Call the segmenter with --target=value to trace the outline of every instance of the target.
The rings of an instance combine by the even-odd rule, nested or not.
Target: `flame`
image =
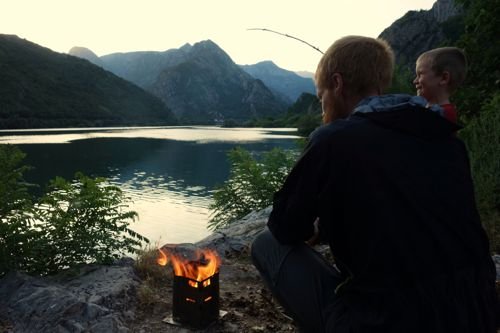
[[[189,285],[195,288],[199,287],[199,282],[203,281],[203,287],[210,285],[210,280],[204,281],[216,273],[217,273],[220,266],[221,260],[215,251],[209,249],[197,250],[195,256],[194,260],[188,260],[172,253],[159,249],[159,256],[157,260],[158,264],[164,266],[170,259],[174,271],[174,275],[188,278],[195,281],[189,281]]]
[[[166,266],[167,262],[168,264],[168,259],[166,254],[161,250],[163,249],[159,249],[159,255],[157,259],[157,263],[162,266]]]

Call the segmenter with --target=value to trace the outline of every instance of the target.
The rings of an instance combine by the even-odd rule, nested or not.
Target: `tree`
[[[394,72],[392,82],[390,87],[388,88],[387,93],[402,93],[411,94],[411,95],[415,94],[415,89],[413,84],[414,76],[411,70],[405,66],[401,65],[395,65]]]
[[[500,93],[498,93],[483,106],[480,113],[480,117],[476,117],[469,121],[467,127],[460,132],[460,136],[464,139],[468,149],[470,157],[472,174],[474,180],[477,204],[483,225],[489,236],[491,248],[495,252],[500,253],[500,112]]]
[[[465,12],[465,32],[458,41],[457,45],[465,50],[469,63],[469,67],[465,86],[458,91],[456,101],[463,116],[466,121],[478,114],[482,104],[488,102],[492,97],[494,93],[500,90],[500,43],[498,43],[498,36],[500,36],[500,6],[498,0],[456,0],[458,3],[463,5]]]
[[[500,251],[500,241],[499,237],[500,225],[500,124],[499,112],[500,108],[500,43],[496,42],[500,33],[500,8],[498,0],[455,0],[464,7],[464,16],[465,28],[457,43],[458,46],[464,49],[468,59],[469,65],[466,81],[464,87],[460,88],[454,100],[458,106],[461,121],[465,123],[465,129],[460,132],[460,137],[464,139],[469,151],[472,173],[475,185],[476,199],[483,224],[488,234],[492,251]]]
[[[209,222],[208,227],[213,230],[219,229],[243,217],[254,210],[262,209],[272,204],[272,199],[275,192],[280,188],[289,172],[296,158],[294,153],[275,148],[263,154],[261,161],[256,160],[249,152],[239,147],[228,152],[228,157],[231,163],[231,167],[229,179],[221,186],[217,187],[214,193],[214,203],[209,207],[212,212],[212,216]]]

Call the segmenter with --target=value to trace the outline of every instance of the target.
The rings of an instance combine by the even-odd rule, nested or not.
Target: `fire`
[[[174,275],[188,278],[195,281],[189,281],[190,286],[197,288],[201,283],[203,287],[210,285],[210,280],[204,281],[217,273],[220,266],[221,260],[215,251],[208,249],[199,249],[194,252],[194,257],[187,259],[183,257],[174,251],[170,251],[167,249],[159,249],[159,256],[157,260],[157,264],[164,266],[170,261],[174,271]]]
[[[157,260],[157,263],[162,266],[164,266],[168,263],[168,259],[167,256],[164,251],[161,250],[163,249],[159,249],[159,256]]]

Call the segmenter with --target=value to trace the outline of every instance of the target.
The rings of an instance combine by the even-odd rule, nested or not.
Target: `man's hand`
[[[316,218],[316,219],[313,224],[314,226],[314,233],[312,237],[306,241],[305,242],[307,245],[312,246],[313,246],[319,243],[319,218]]]

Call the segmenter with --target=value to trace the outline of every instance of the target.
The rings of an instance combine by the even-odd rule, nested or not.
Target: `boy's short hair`
[[[319,87],[329,87],[331,84],[331,78],[334,73],[340,73],[348,92],[354,95],[363,96],[374,91],[382,93],[391,83],[394,66],[394,55],[392,50],[388,43],[381,39],[359,36],[346,36],[334,42],[325,53],[321,59],[318,65],[315,76],[316,85]]]
[[[418,60],[428,60],[432,71],[439,75],[446,71],[449,72],[450,76],[449,86],[451,91],[455,90],[462,84],[465,79],[467,70],[467,60],[464,52],[462,49],[455,47],[442,47],[427,51],[419,56]]]

